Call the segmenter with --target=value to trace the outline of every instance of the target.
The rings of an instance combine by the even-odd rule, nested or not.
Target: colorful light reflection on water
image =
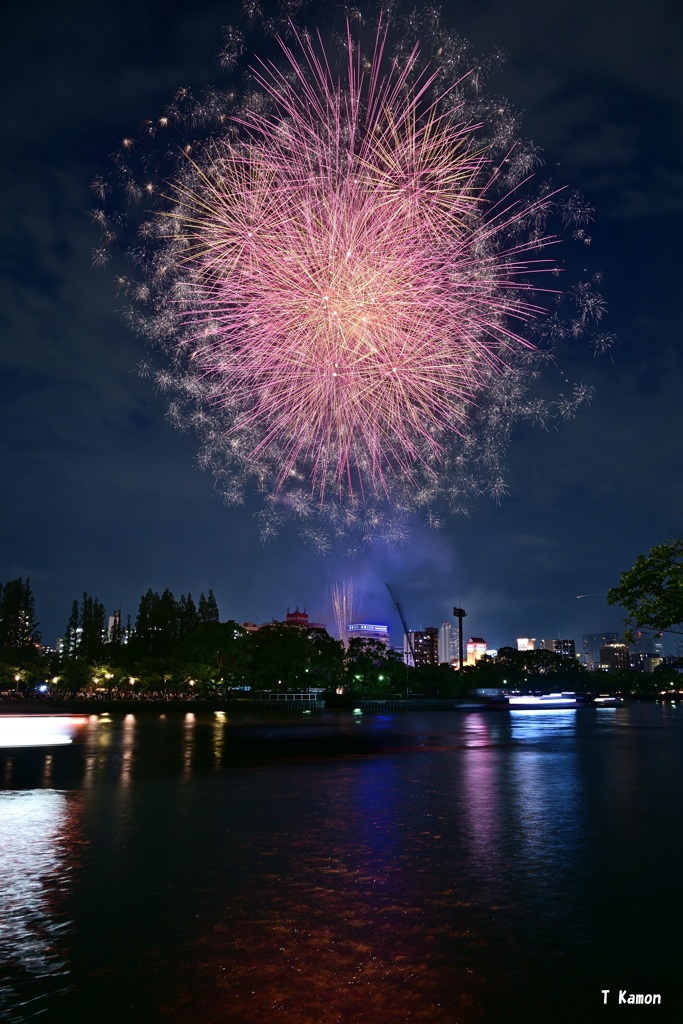
[[[69,954],[73,923],[66,916],[64,905],[65,890],[78,863],[78,829],[79,801],[77,795],[61,793],[48,788],[3,792],[0,801],[0,980],[0,1019],[16,1022],[28,1021],[47,1012],[47,1008],[56,995],[66,993],[70,984]],[[49,785],[52,756],[45,754],[43,761],[43,785]]]
[[[681,897],[661,887],[651,871],[682,837],[665,815],[683,785],[683,711],[627,707],[609,715],[586,709],[538,714],[487,712],[369,716],[322,716],[268,724],[208,714],[91,717],[81,743],[52,752],[24,751],[4,756],[3,835],[12,833],[14,845],[0,848],[0,874],[11,913],[4,949],[14,954],[4,1020],[28,1020],[30,1005],[46,1009],[46,1019],[90,1024],[94,1005],[106,1008],[110,1019],[198,1024],[248,1024],[263,1019],[280,1024],[389,1024],[422,1020],[435,1024],[477,1024],[598,1018],[602,987],[624,987],[633,979],[676,1000],[672,958],[642,950],[641,936],[675,924],[683,909]],[[648,874],[647,899],[637,895],[644,870]]]

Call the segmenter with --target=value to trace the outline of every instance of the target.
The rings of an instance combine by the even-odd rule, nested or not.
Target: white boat
[[[507,699],[509,710],[548,710],[569,709],[579,707],[581,702],[576,693],[570,692],[536,695],[511,695]]]
[[[618,696],[602,694],[594,697],[592,703],[598,707],[615,707],[624,705],[624,699]]]
[[[77,730],[88,722],[85,716],[31,714],[27,715],[1,714],[0,719],[0,747],[52,746],[70,744]]]

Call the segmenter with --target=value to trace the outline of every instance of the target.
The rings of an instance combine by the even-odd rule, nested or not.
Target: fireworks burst
[[[356,603],[357,589],[355,581],[351,579],[331,584],[331,592],[335,622],[338,639],[348,646],[349,636],[348,626],[356,620]]]
[[[199,102],[183,91],[163,120],[145,123],[148,139],[169,128],[204,128],[204,143],[184,143],[171,173],[141,180],[130,168],[131,140],[125,140],[117,163],[120,182],[129,199],[159,196],[153,217],[141,222],[135,255],[143,280],[119,282],[137,298],[134,322],[169,359],[165,369],[153,371],[158,386],[169,395],[169,416],[179,427],[195,429],[203,440],[199,463],[214,472],[227,504],[241,504],[250,488],[264,494],[261,535],[274,536],[285,514],[301,519],[304,536],[321,551],[333,536],[403,538],[407,510],[421,509],[430,523],[439,521],[432,507],[444,499],[452,511],[462,511],[474,494],[503,492],[502,461],[512,422],[523,415],[538,421],[569,417],[590,394],[581,387],[551,403],[526,398],[541,349],[584,332],[603,315],[603,303],[592,284],[580,283],[569,294],[575,308],[568,324],[557,314],[542,318],[555,292],[535,284],[540,272],[556,269],[544,252],[556,240],[545,223],[554,212],[584,245],[591,211],[575,192],[564,198],[548,186],[531,196],[527,176],[538,159],[535,147],[514,140],[505,102],[480,98],[481,67],[472,66],[466,44],[445,34],[431,7],[420,22],[403,25],[400,47],[389,55],[386,19],[379,25],[367,59],[347,21],[342,70],[337,72],[321,41],[287,23],[290,41],[280,40],[282,63],[254,62],[248,95],[209,93]],[[232,69],[245,48],[241,34],[230,28],[221,64]],[[111,217],[94,211],[105,240],[93,256],[99,265],[113,236]],[[99,178],[94,189],[103,200],[111,186]],[[604,333],[592,342],[596,351],[605,349]]]

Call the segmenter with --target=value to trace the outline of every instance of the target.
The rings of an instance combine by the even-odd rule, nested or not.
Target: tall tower
[[[462,623],[463,618],[467,616],[467,612],[462,607],[453,607],[453,616],[458,619],[458,666],[459,670],[462,670],[464,663],[464,651],[463,622]]]
[[[439,630],[438,649],[438,662],[450,664],[458,660],[458,628],[452,623],[448,622],[444,622]]]

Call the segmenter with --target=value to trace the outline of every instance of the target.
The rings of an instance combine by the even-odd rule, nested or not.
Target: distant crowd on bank
[[[110,691],[80,691],[74,694],[42,692],[35,690],[31,690],[25,693],[18,691],[0,691],[0,702],[13,703],[56,703],[85,700],[90,701],[104,701],[119,700],[144,702],[149,701],[184,701],[188,702],[206,700],[206,694],[190,692],[184,692],[146,691],[142,693],[134,692],[130,688],[126,690],[114,688]]]

